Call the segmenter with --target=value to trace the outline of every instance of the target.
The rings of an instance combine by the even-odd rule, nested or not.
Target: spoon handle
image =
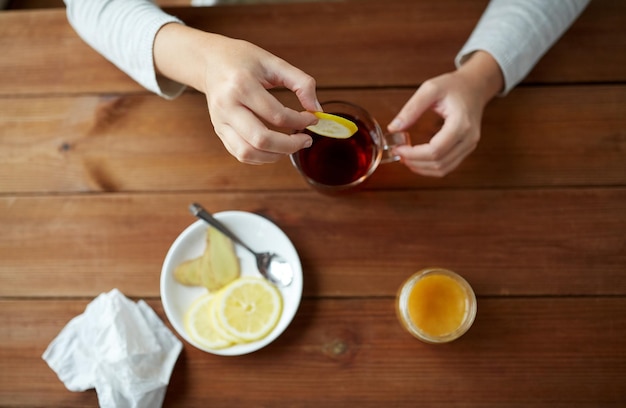
[[[196,203],[192,203],[189,208],[190,212],[195,216],[205,221],[212,226],[241,246],[256,256],[256,252],[249,247],[243,242],[223,224],[215,218],[206,210],[200,205]]]

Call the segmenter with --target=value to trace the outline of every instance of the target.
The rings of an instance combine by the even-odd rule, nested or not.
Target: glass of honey
[[[399,289],[396,301],[396,309],[398,317],[402,325],[410,334],[427,343],[444,343],[452,341],[463,335],[472,326],[477,310],[477,304],[474,291],[466,280],[455,272],[441,268],[428,268],[417,272],[407,279]]]
[[[346,139],[338,139],[321,136],[307,129],[301,131],[312,136],[313,142],[311,147],[300,150],[290,156],[292,163],[307,182],[319,191],[326,193],[334,193],[352,189],[359,185],[372,175],[378,166],[382,163],[398,161],[399,157],[392,154],[393,147],[404,144],[410,144],[410,135],[406,132],[384,133],[375,118],[363,108],[353,103],[342,101],[330,101],[322,103],[324,112],[338,115],[350,120],[356,124],[358,129],[354,135]]]

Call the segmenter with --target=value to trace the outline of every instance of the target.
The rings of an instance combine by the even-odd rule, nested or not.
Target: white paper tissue
[[[128,299],[117,288],[96,297],[87,307],[84,313],[72,319],[49,345],[42,357],[55,372],[68,389],[72,391],[83,391],[95,387],[100,407],[107,408],[145,408],[160,407],[163,401],[170,376],[182,347],[181,343],[164,324],[150,307],[142,300],[136,303]]]

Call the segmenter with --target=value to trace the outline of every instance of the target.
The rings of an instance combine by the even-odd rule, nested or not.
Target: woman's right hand
[[[315,79],[281,59],[251,43],[201,31],[178,24],[166,24],[157,34],[154,47],[154,58],[157,71],[163,76],[198,89],[206,95],[208,108],[214,128],[227,150],[241,162],[252,164],[270,163],[311,145],[311,137],[302,133],[288,134],[284,129],[302,129],[317,122],[317,118],[310,111],[322,110],[315,93]],[[285,87],[296,94],[305,111],[299,112],[282,105],[268,90],[275,87]]]

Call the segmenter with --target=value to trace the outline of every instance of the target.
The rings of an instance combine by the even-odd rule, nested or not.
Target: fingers
[[[442,177],[448,174],[458,167],[461,163],[475,148],[477,144],[459,143],[447,154],[438,160],[435,152],[431,154],[431,159],[414,159],[412,153],[419,148],[428,147],[428,145],[410,146],[400,146],[395,149],[393,153],[400,156],[404,164],[413,172],[421,175],[433,177]]]
[[[317,121],[316,117],[309,112],[298,112],[284,106],[272,95],[267,91],[258,79],[249,78],[244,81],[220,94],[214,94],[207,97],[211,119],[215,130],[229,152],[241,162],[253,164],[270,163],[277,161],[283,156],[293,153],[312,144],[311,136],[302,133],[288,134],[299,129],[303,129]],[[284,133],[269,127],[284,129]]]
[[[228,125],[224,125],[218,129],[216,126],[216,131],[228,152],[242,163],[257,165],[276,162],[284,155],[281,154],[262,151],[255,148],[249,144],[243,139],[239,137],[237,132]]]
[[[304,109],[308,111],[323,111],[316,95],[316,81],[310,76],[297,68],[278,58],[274,62],[276,65],[274,72],[279,72],[281,77],[274,77],[273,82],[275,86],[283,86],[295,93]]]
[[[452,171],[476,148],[479,138],[479,129],[469,123],[458,118],[448,118],[441,129],[428,143],[412,146],[400,146],[394,149],[394,153],[400,156],[403,163],[412,171],[418,174],[435,177],[443,177]]]
[[[403,131],[415,123],[425,111],[431,110],[444,119],[444,124],[428,143],[412,146],[401,146],[394,149],[394,154],[398,155],[406,166],[415,173],[428,176],[443,177],[453,170],[475,149],[480,138],[480,126],[483,106],[473,89],[460,80],[457,74],[445,74],[436,78],[426,81],[412,96],[388,127],[389,131]]]
[[[302,129],[316,122],[317,118],[311,112],[299,112],[287,107],[282,104],[257,81],[250,81],[247,85],[247,89],[243,89],[240,99],[242,105],[246,107],[258,117],[266,123],[278,128],[297,130]]]
[[[284,156],[295,152],[312,144],[310,136],[302,133],[286,134],[269,129],[256,115],[245,107],[239,106],[227,108],[227,115],[216,112],[211,116],[215,131],[222,141],[227,150],[241,162],[251,164],[273,163]]]
[[[423,113],[433,106],[440,98],[440,91],[437,86],[433,85],[433,81],[427,81],[417,89],[417,90],[388,126],[388,130],[391,132],[403,131],[407,129],[415,123]]]
[[[249,59],[245,69],[230,72],[227,80],[219,83],[212,82],[212,92],[206,95],[214,128],[229,152],[242,162],[255,164],[275,162],[283,156],[291,154],[312,144],[311,136],[301,133],[291,133],[315,123],[319,120],[309,111],[299,112],[285,106],[267,90],[279,86],[283,86],[293,91],[297,96],[305,109],[310,111],[321,110],[315,91],[315,82],[313,78],[282,60],[254,46],[247,55],[259,55],[255,58]]]

